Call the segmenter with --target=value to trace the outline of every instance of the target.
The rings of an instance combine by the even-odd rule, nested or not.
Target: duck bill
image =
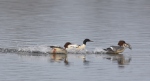
[[[95,42],[93,41],[88,41],[91,42]]]
[[[128,43],[126,43],[128,48],[131,50],[132,50],[132,48],[130,44]]]

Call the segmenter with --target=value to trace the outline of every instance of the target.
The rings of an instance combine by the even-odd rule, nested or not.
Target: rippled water
[[[32,80],[41,81],[101,81],[99,80],[108,81],[136,81],[149,81],[150,71],[150,52],[149,48],[150,44],[150,26],[150,1],[148,0],[63,0],[65,1],[59,0],[0,0],[0,65],[0,81],[34,81]],[[66,55],[60,54],[53,55],[48,53],[50,49],[46,46],[55,45],[63,46],[65,42],[69,41],[74,43],[81,44],[85,37],[95,41],[91,43],[87,43],[86,49],[89,53],[84,53],[78,54],[70,53]],[[119,40],[124,40],[132,45],[133,49],[132,50],[126,49],[123,54],[117,55],[96,54],[96,52],[100,52],[103,48],[106,48],[112,45],[116,45]],[[86,57],[86,59],[82,58]]]

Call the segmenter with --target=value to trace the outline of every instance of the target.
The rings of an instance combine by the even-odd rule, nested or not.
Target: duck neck
[[[125,50],[126,46],[124,44],[120,47],[123,47]]]
[[[83,41],[83,44],[86,45],[86,41]]]
[[[123,45],[119,45],[119,46],[124,48],[124,46]]]

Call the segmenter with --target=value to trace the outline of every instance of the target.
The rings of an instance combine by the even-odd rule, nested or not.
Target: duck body
[[[73,44],[69,42],[66,42],[64,46],[64,49],[63,47],[55,46],[50,46],[51,50],[50,51],[51,54],[67,54],[67,50],[71,50],[69,49],[73,50],[71,49],[76,50],[80,50],[78,51],[83,50],[84,50],[86,46],[86,42],[94,42],[89,39],[86,39],[84,40],[82,45]]]
[[[126,49],[124,47],[118,46],[110,46],[109,48],[105,49],[103,49],[107,52],[105,53],[113,54],[117,54],[121,53]]]
[[[73,49],[80,50],[84,50],[86,46],[85,44],[79,45],[75,44],[71,44],[68,46],[69,47],[65,49]]]
[[[50,53],[53,54],[67,54],[67,50],[64,48],[57,46],[50,46],[51,48]]]
[[[109,48],[103,49],[105,50],[107,54],[118,54],[124,52],[125,49],[127,48],[132,49],[130,45],[131,44],[129,44],[122,40],[121,39],[118,43],[118,46],[110,46]]]
[[[67,48],[69,44],[72,44],[70,42],[66,42],[64,46],[64,48],[59,46],[50,46],[51,50],[50,51],[51,54],[67,54],[67,52],[66,48]]]
[[[86,46],[86,43],[89,42],[94,42],[89,39],[86,39],[84,40],[82,45],[73,44],[69,42],[68,41],[69,45],[65,48],[68,50],[70,49],[77,50],[84,50]],[[65,46],[64,45],[64,47],[65,47]]]

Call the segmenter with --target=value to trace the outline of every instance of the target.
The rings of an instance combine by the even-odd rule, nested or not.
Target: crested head
[[[120,40],[118,43],[119,46],[123,46],[126,42],[124,40]]]
[[[86,42],[94,42],[89,39],[85,39],[83,42],[83,44],[87,45],[86,44]]]
[[[124,40],[120,40],[118,43],[118,45],[126,48],[132,49],[131,45],[130,44],[125,42]]]
[[[68,48],[68,45],[72,44],[70,42],[66,42],[64,46],[66,48]]]

